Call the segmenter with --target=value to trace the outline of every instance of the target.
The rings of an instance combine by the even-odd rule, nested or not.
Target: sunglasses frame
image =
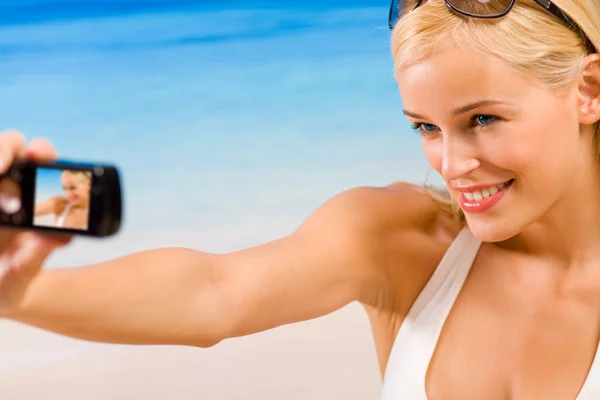
[[[567,15],[554,3],[550,0],[533,0],[539,5],[557,18],[569,28],[584,38],[588,47],[592,53],[596,52],[595,48],[587,36],[571,18]],[[462,15],[469,17],[485,19],[491,19],[503,17],[509,13],[515,5],[517,0],[512,0],[504,12],[497,14],[486,15],[469,13],[458,9],[452,4],[451,0],[445,0],[445,4],[454,11]],[[388,25],[390,30],[393,30],[394,26],[403,17],[396,15],[399,14],[394,12],[397,7],[395,8],[396,0],[392,0],[390,7],[388,19]],[[423,4],[426,0],[419,0],[416,5],[411,11],[413,11]],[[400,4],[405,0],[400,0],[398,4]]]

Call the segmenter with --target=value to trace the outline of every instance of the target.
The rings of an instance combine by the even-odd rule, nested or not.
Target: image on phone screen
[[[37,167],[35,174],[34,203],[34,211],[33,226],[63,229],[87,230],[89,225],[90,205],[92,181],[92,173],[88,170],[84,170]]]

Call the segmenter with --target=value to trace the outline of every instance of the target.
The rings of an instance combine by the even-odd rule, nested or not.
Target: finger
[[[2,228],[1,230],[0,228],[0,248],[5,248],[14,238],[17,235],[16,230]]]
[[[20,280],[27,282],[33,278],[38,273],[46,259],[54,250],[67,244],[71,240],[66,237],[61,238],[33,233],[23,236],[18,242],[18,246],[11,252],[2,255],[0,259],[0,276],[12,275]]]
[[[58,157],[58,153],[52,144],[48,140],[41,138],[36,138],[30,142],[26,149],[26,158],[39,161],[54,161]]]
[[[71,242],[73,238],[72,236],[67,234],[61,233],[44,233],[32,232],[31,235],[34,236],[34,240],[40,241],[40,244],[44,246],[48,246],[54,249],[65,246]],[[26,241],[29,238],[25,238]]]
[[[6,131],[0,135],[0,173],[4,173],[11,165],[16,157],[21,157],[25,155],[25,138],[23,134],[17,131]]]
[[[45,261],[51,253],[57,246],[58,242],[48,241],[34,234],[17,235],[15,241],[4,250],[0,256],[0,301],[4,306],[15,307],[22,301],[26,291],[32,281],[37,275],[41,269]],[[18,240],[23,238],[24,236],[26,240]],[[18,244],[17,248],[14,244]]]

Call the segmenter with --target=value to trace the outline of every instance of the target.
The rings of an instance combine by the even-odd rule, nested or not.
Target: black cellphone
[[[115,166],[102,164],[81,163],[67,161],[41,162],[26,160],[16,160],[5,174],[0,175],[0,226],[4,227],[101,238],[111,236],[117,233],[121,227],[123,202],[119,171]]]

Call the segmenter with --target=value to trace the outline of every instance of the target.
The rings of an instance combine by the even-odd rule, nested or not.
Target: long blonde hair
[[[404,16],[396,25],[392,34],[391,43],[395,74],[432,56],[440,45],[453,45],[470,50],[479,54],[490,55],[503,61],[517,72],[541,82],[551,89],[560,90],[571,86],[581,74],[584,59],[589,53],[589,45],[583,37],[567,27],[563,23],[532,0],[518,0],[511,12],[502,18],[494,19],[482,19],[466,17],[450,10],[443,0],[429,0],[425,4]],[[553,0],[582,30],[596,49],[600,49],[600,2],[596,0]],[[448,194],[432,188],[427,188],[430,195],[441,205],[464,223],[464,216],[460,208]],[[595,135],[596,146],[600,159],[599,130],[596,124]]]

